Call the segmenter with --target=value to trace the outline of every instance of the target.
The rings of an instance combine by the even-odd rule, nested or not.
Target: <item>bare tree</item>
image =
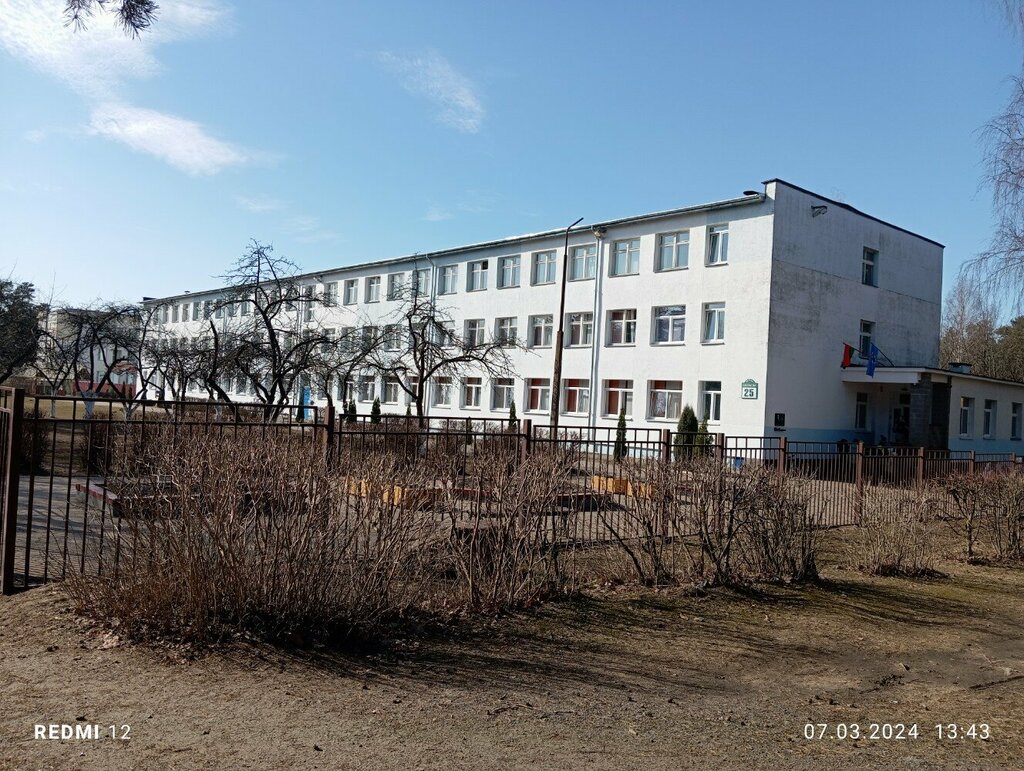
[[[456,331],[454,321],[448,310],[440,306],[426,293],[418,292],[414,286],[402,290],[398,297],[399,307],[386,320],[381,343],[369,358],[369,363],[387,379],[394,380],[413,402],[419,424],[424,426],[426,418],[426,398],[430,383],[441,377],[450,378],[452,385],[464,375],[473,372],[496,377],[511,375],[509,350],[522,347],[517,339],[497,335],[463,336]]]
[[[985,291],[982,281],[970,274],[963,274],[957,278],[945,297],[940,344],[940,365],[945,366],[953,362],[970,362],[976,373],[991,376],[998,376],[999,364],[998,341],[996,335],[998,324],[999,309],[990,292]]]
[[[141,32],[149,28],[156,19],[159,6],[154,0],[66,0],[64,13],[68,23],[74,26],[77,31],[86,27],[86,21],[97,12],[111,11],[126,34],[136,37]]]
[[[34,301],[34,287],[29,283],[19,283],[9,279],[0,279],[0,385],[19,370],[33,362],[37,355],[41,333],[39,322],[40,308]]]

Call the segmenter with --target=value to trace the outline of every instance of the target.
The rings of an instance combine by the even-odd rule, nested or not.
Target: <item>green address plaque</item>
[[[758,382],[752,379],[747,379],[741,383],[741,399],[757,399],[759,394],[759,386]]]

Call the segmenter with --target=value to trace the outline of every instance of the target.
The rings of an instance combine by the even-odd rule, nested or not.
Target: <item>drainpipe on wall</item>
[[[601,305],[600,301],[604,275],[603,258],[604,237],[607,231],[605,227],[597,225],[591,230],[597,241],[594,292],[592,311],[593,328],[590,378],[591,396],[588,422],[591,426],[595,425],[600,394],[598,376],[600,349],[604,329],[601,317]]]

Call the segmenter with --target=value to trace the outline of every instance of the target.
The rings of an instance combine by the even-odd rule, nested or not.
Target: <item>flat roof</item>
[[[844,370],[844,375],[851,375],[843,380],[847,382],[868,383],[875,382],[881,384],[886,384],[885,373],[891,373],[895,375],[906,374],[921,374],[926,373],[1000,384],[1024,388],[1024,382],[986,376],[954,370],[927,366],[878,366],[875,371],[877,375],[882,375],[882,379],[867,378],[864,366],[856,365]],[[895,384],[903,381],[888,381],[888,384]]]

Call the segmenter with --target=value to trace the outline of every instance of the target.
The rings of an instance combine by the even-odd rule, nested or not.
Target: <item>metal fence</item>
[[[784,438],[676,432],[667,429],[596,427],[552,427],[507,419],[385,417],[352,421],[327,409],[297,406],[269,412],[258,406],[195,402],[142,402],[127,410],[119,400],[24,395],[19,389],[0,388],[0,587],[3,591],[77,574],[104,575],[115,574],[126,544],[118,490],[131,481],[121,478],[113,458],[128,451],[140,461],[178,450],[196,436],[232,438],[279,436],[321,444],[325,459],[338,467],[356,467],[361,460],[382,454],[423,468],[430,478],[416,494],[428,502],[444,497],[444,506],[423,506],[423,515],[458,520],[484,516],[495,504],[490,482],[496,457],[520,462],[534,453],[561,453],[569,473],[549,512],[551,531],[577,545],[609,542],[629,530],[628,523],[641,509],[660,506],[649,478],[662,462],[704,456],[714,458],[732,472],[755,465],[804,478],[821,526],[843,526],[858,523],[867,496],[898,506],[921,483],[959,473],[1021,470],[1021,460],[1009,455],[924,450],[917,448],[870,448],[858,443],[787,442]],[[357,478],[346,492],[356,498],[367,493]],[[688,494],[684,484],[672,494],[684,499]]]

